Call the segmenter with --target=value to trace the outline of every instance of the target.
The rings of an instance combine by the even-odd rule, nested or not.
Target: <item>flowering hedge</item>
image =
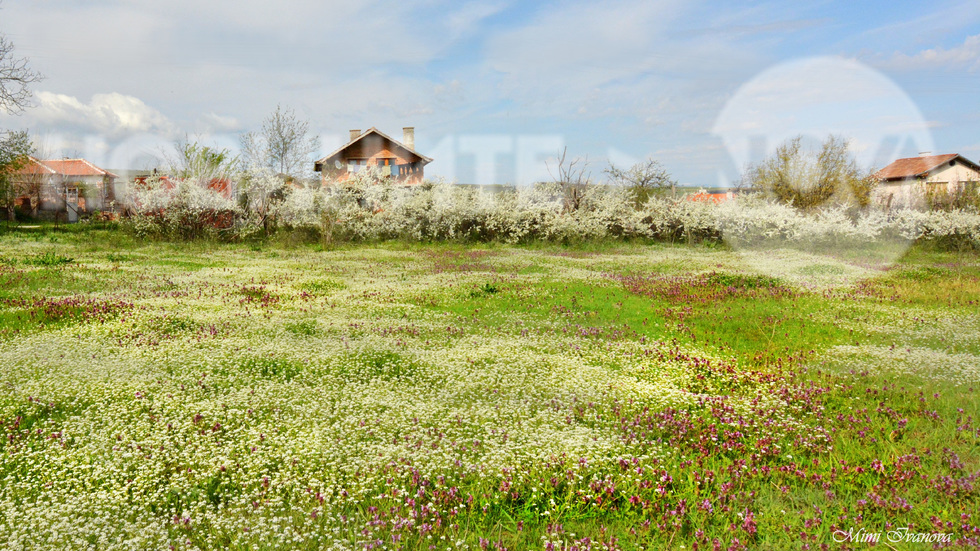
[[[513,243],[537,240],[565,242],[611,238],[646,238],[666,240],[725,240],[734,244],[772,243],[773,239],[784,243],[838,246],[842,244],[872,244],[882,240],[932,240],[947,246],[980,248],[980,214],[971,211],[933,212],[907,209],[854,211],[841,207],[831,207],[809,213],[749,195],[719,204],[685,198],[652,197],[637,209],[625,188],[591,185],[571,209],[562,185],[546,184],[491,193],[471,187],[433,181],[414,187],[395,186],[368,170],[340,184],[320,187],[293,187],[278,183],[275,175],[261,173],[244,180],[237,203],[202,185],[183,183],[176,192],[148,188],[138,189],[134,203],[139,206],[131,225],[143,234],[159,233],[182,237],[201,233],[201,221],[212,220],[206,213],[234,213],[237,223],[228,235],[241,236],[277,228],[311,231],[328,240],[366,241],[390,239],[499,241]]]

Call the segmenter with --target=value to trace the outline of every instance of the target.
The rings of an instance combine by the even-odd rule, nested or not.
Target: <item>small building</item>
[[[424,177],[424,166],[433,160],[415,151],[414,146],[414,127],[403,127],[403,139],[400,143],[373,127],[363,132],[358,129],[350,130],[350,141],[325,157],[315,162],[314,171],[321,173],[321,183],[327,184],[344,180],[367,167],[378,167],[384,175],[391,177],[395,182],[406,185],[420,184]]]
[[[44,218],[64,218],[72,223],[81,215],[87,215],[97,211],[105,211],[112,210],[116,196],[116,175],[95,165],[84,159],[40,160],[30,156],[27,163],[17,173],[15,180],[21,192],[17,201],[18,205],[24,212]]]
[[[918,206],[929,193],[944,192],[950,194],[963,191],[975,191],[980,181],[980,166],[958,154],[932,155],[926,152],[917,157],[898,159],[872,175],[879,183],[876,193],[878,200],[886,206]]]

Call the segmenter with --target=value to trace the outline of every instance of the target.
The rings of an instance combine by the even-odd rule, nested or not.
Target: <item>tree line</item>
[[[806,149],[802,137],[796,137],[781,145],[764,161],[746,167],[737,190],[759,194],[780,203],[807,210],[833,205],[844,205],[861,209],[871,205],[876,182],[871,171],[861,171],[850,151],[848,140],[840,136],[828,136],[817,150]],[[312,156],[319,150],[320,140],[309,131],[309,122],[298,117],[292,109],[279,105],[262,123],[260,130],[247,132],[241,136],[239,153],[202,144],[186,137],[175,142],[172,152],[166,154],[164,171],[177,178],[248,180],[256,170],[274,173],[285,183],[310,182]],[[30,106],[31,86],[44,77],[31,68],[28,59],[16,56],[14,45],[0,33],[0,111],[18,115]],[[35,149],[27,131],[0,130],[0,204],[13,217],[15,200],[29,191],[30,182],[14,177],[25,165]],[[609,182],[627,188],[635,205],[639,206],[652,197],[673,192],[678,183],[659,161],[649,158],[629,167],[610,166],[604,171]],[[549,167],[553,182],[559,184],[564,193],[567,209],[574,210],[582,198],[585,188],[594,184],[585,159],[567,157],[567,149],[562,149]]]

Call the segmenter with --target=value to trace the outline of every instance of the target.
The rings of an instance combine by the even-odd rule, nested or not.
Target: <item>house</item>
[[[928,193],[933,192],[954,193],[958,191],[975,191],[980,181],[980,166],[958,154],[932,155],[926,152],[917,157],[898,159],[872,175],[879,183],[876,193],[878,200],[887,206],[917,206]]]
[[[400,143],[373,127],[363,133],[358,129],[350,130],[350,141],[334,152],[315,162],[314,171],[321,173],[321,183],[327,184],[344,180],[366,167],[379,167],[382,173],[391,177],[398,183],[412,185],[422,183],[424,176],[424,166],[433,160],[414,151],[414,127],[403,127],[403,139]]]
[[[116,175],[95,165],[84,159],[40,160],[30,156],[27,163],[17,173],[15,179],[21,190],[21,194],[17,201],[19,207],[24,211],[43,218],[57,218],[64,217],[70,222],[76,221],[79,216],[113,209],[116,196]]]

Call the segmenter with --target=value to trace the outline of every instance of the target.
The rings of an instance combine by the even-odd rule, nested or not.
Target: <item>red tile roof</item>
[[[921,176],[930,171],[958,157],[958,154],[945,154],[943,155],[935,155],[898,159],[885,167],[874,174],[875,178],[881,180],[896,180],[914,178]]]
[[[41,162],[63,176],[74,176],[78,177],[93,176],[102,176],[117,177],[116,175],[96,166],[84,159],[64,159],[60,160],[46,160]]]
[[[25,175],[35,175],[42,174],[47,175],[56,173],[53,169],[33,157],[28,157],[28,162],[15,173]]]

